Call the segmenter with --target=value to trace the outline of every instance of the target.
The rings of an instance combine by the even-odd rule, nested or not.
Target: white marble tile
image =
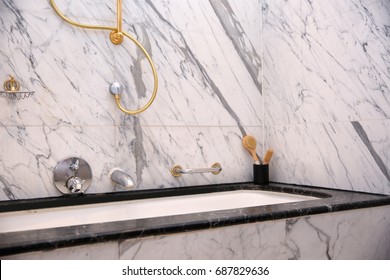
[[[324,6],[323,2],[247,0],[243,6],[241,0],[155,1],[127,2],[123,4],[123,28],[138,39],[151,54],[159,74],[160,86],[156,100],[148,110],[138,117],[126,117],[117,109],[107,87],[112,81],[119,80],[125,84],[124,104],[133,109],[145,104],[149,97],[153,83],[147,62],[140,51],[128,40],[121,46],[113,46],[108,40],[108,32],[76,28],[58,18],[47,1],[38,1],[33,5],[30,0],[1,2],[2,18],[0,32],[4,39],[0,41],[0,78],[13,73],[21,81],[22,87],[36,92],[32,98],[17,102],[1,100],[0,124],[6,129],[14,130],[16,125],[38,133],[38,127],[51,127],[59,125],[92,126],[106,126],[113,130],[118,125],[136,133],[118,132],[118,137],[130,140],[116,140],[123,145],[115,149],[120,152],[141,134],[145,136],[140,151],[132,152],[129,158],[113,155],[113,161],[132,170],[143,187],[188,185],[218,182],[220,177],[172,180],[166,173],[166,167],[179,160],[184,164],[186,157],[192,157],[196,165],[205,165],[209,160],[193,139],[203,139],[202,147],[210,156],[216,143],[222,143],[220,153],[228,150],[230,154],[221,156],[228,166],[242,167],[242,163],[248,160],[237,139],[254,128],[255,134],[264,147],[277,147],[279,154],[272,163],[271,177],[277,180],[384,193],[388,193],[388,173],[387,136],[376,133],[362,121],[388,119],[389,111],[389,30],[389,1],[330,1]],[[59,1],[58,5],[70,18],[91,24],[115,25],[115,1]],[[193,147],[184,157],[170,145],[179,132],[181,141]],[[314,148],[303,160],[295,153],[302,142]],[[355,128],[349,121],[359,121],[369,138],[363,143]],[[239,174],[235,171],[221,181],[225,182],[250,178],[249,173]],[[264,143],[261,125],[268,124],[270,142]],[[234,145],[229,146],[230,136],[225,138],[225,132],[235,135]],[[373,127],[388,127],[385,123],[378,122]],[[368,175],[363,177],[362,170],[368,170]],[[32,139],[40,139],[41,135],[33,135]],[[156,169],[160,178],[152,176]],[[10,175],[0,174],[10,180]],[[38,145],[37,150],[47,149]],[[296,128],[289,124],[300,124]],[[162,169],[160,162],[166,163]]]
[[[20,0],[16,1],[12,0],[6,0],[1,3],[0,2],[0,7],[3,8],[11,9],[15,11],[24,11],[41,12],[45,11],[48,7],[49,1],[47,0],[37,0],[33,1],[25,0]],[[56,0],[58,1],[56,2],[62,2],[60,1]]]
[[[356,1],[345,6],[346,2],[340,5],[339,1],[332,1],[325,9],[320,2],[313,3],[298,1],[299,12],[291,18],[291,12],[280,6],[270,4],[264,15],[264,64],[265,98],[266,108],[271,108],[265,113],[270,123],[280,124],[310,122],[344,121],[388,118],[390,107],[389,93],[390,77],[388,64],[389,56],[387,50],[390,46],[386,31],[390,21],[388,16],[389,6],[386,1],[381,1],[368,5],[364,5],[360,2]],[[278,43],[280,48],[274,48]]]
[[[3,144],[0,148],[0,167],[1,189],[0,196],[2,200],[57,196],[61,195],[54,185],[53,180],[53,171],[58,162],[66,158],[76,156],[85,159],[91,166],[93,173],[93,180],[88,193],[113,191],[108,175],[109,170],[113,167],[114,163],[115,151],[114,145],[115,141],[113,128],[104,126],[90,127],[59,126],[55,127],[45,126],[32,127],[16,126],[1,127],[0,139]]]
[[[301,116],[295,112],[299,108],[300,104],[295,101],[296,87],[303,78],[301,69],[300,34],[302,27],[300,16],[300,7],[297,1],[286,2],[284,1],[264,1],[262,14],[263,24],[263,75],[264,113],[265,114],[264,121],[267,125],[278,124],[286,124],[294,121]]]
[[[143,123],[157,125],[165,124],[172,125],[259,125],[261,113],[261,70],[260,51],[253,45],[261,40],[256,37],[252,38],[250,34],[260,34],[260,26],[250,33],[238,36],[227,32],[237,33],[237,29],[243,31],[243,27],[227,26],[225,31],[220,23],[224,17],[233,17],[233,11],[221,11],[220,6],[215,7],[219,12],[218,17],[207,0],[196,3],[176,1],[163,8],[173,13],[169,18],[163,18],[159,11],[155,10],[153,3],[130,6],[141,12],[147,12],[142,20],[125,21],[123,28],[133,35],[146,47],[155,62],[160,80],[160,86],[157,97],[150,111],[141,116]],[[16,32],[5,32],[7,39],[2,44],[9,42],[2,59],[10,61],[1,70],[2,75],[8,72],[14,73],[30,90],[37,91],[30,103],[20,103],[8,109],[10,117],[2,116],[2,123],[9,124],[40,125],[44,119],[45,124],[53,125],[62,122],[78,125],[110,125],[124,115],[116,107],[108,89],[110,83],[117,80],[125,85],[124,104],[131,109],[135,109],[145,104],[151,95],[153,84],[150,68],[145,58],[128,38],[121,46],[113,46],[108,40],[108,32],[88,30],[74,27],[63,21],[49,7],[36,15],[26,13],[23,28],[19,28],[21,39],[15,42]],[[79,7],[74,3],[63,3],[61,7],[72,19],[82,22],[93,17],[105,19],[109,17],[110,10],[90,8],[94,3],[84,2]],[[193,17],[193,24],[205,23],[200,32],[187,32],[189,23],[184,23],[178,28],[169,21],[177,21],[176,17],[188,22]],[[15,21],[15,14],[8,8],[5,13],[11,20],[6,29],[10,31]],[[33,117],[28,114],[29,105],[36,113]],[[217,24],[208,22],[205,18],[212,18]],[[239,25],[239,18],[234,17],[235,24]],[[212,28],[219,28],[219,32],[214,32]],[[190,10],[195,5],[198,9]],[[182,16],[189,13],[193,16]],[[17,45],[21,41],[25,45]]]
[[[368,192],[390,194],[389,165],[388,153],[382,151],[389,150],[389,142],[383,139],[388,139],[389,121],[366,121],[368,122],[325,123],[267,127],[268,140],[276,151],[271,164],[270,175],[272,181],[283,182],[344,189]]]
[[[239,129],[232,127],[157,127],[119,126],[117,132],[117,137],[116,152],[117,156],[116,163],[119,167],[130,173],[139,189],[148,188],[176,187],[185,186],[250,181],[252,180],[252,163],[250,155],[242,146],[242,135]],[[176,178],[171,175],[170,170],[176,163],[185,168],[204,168],[209,167],[215,162],[219,162],[222,166],[222,171],[219,175],[209,174],[194,174],[186,175]],[[261,139],[262,132],[260,128],[251,127],[245,129],[248,134],[254,135],[257,139]],[[258,152],[260,155],[262,148],[259,143]]]
[[[236,226],[167,235],[125,240],[119,243],[119,252],[121,260],[130,259],[153,259],[157,260],[166,259],[223,259],[227,260],[242,259],[304,259],[308,260],[333,259],[388,259],[390,255],[390,247],[386,233],[390,229],[389,206],[371,208],[286,219]]]
[[[256,41],[251,38],[243,42],[245,48],[239,49],[235,42],[225,34],[218,33],[214,35],[210,32],[188,32],[169,22],[171,15],[164,19],[161,14],[156,20],[156,27],[145,26],[136,28],[138,32],[139,40],[147,46],[151,45],[151,53],[159,74],[159,90],[155,101],[149,110],[140,116],[141,123],[151,125],[259,125],[261,113],[261,86],[257,86],[261,83],[260,72],[247,67],[248,61],[255,61],[261,57],[252,46],[251,40]],[[151,91],[151,78],[146,76],[151,71],[146,67],[146,74],[138,68],[130,69],[125,63],[131,60],[127,53],[116,53],[115,56],[124,58],[115,65],[122,74],[117,76],[120,81],[127,84],[126,90],[134,95],[136,91],[141,102],[137,102],[134,97],[125,97],[123,102],[128,107],[134,108],[146,103]],[[144,80],[136,85],[124,80],[131,75],[130,70],[134,73],[135,70]],[[203,18],[197,18],[197,22],[204,22]],[[245,59],[246,54],[251,58]],[[145,63],[141,57],[140,61]]]
[[[197,231],[161,236],[125,240],[119,243],[120,257],[122,260],[129,259],[153,259],[157,260],[172,259],[198,259],[202,260],[222,259],[226,260],[243,259],[260,259],[266,256],[271,259],[279,259],[285,257],[286,251],[279,242],[285,238],[284,222],[272,222],[274,221],[241,226],[233,226],[214,229]]]
[[[8,74],[13,74],[22,82],[22,87],[36,92],[32,98],[18,102],[7,103],[6,114],[0,116],[2,123],[7,124],[40,125],[44,124],[53,125],[60,123],[85,124],[113,124],[110,110],[115,108],[108,90],[108,84],[105,79],[112,80],[112,67],[106,64],[107,56],[110,57],[110,47],[104,49],[106,38],[93,32],[77,31],[57,17],[52,10],[49,9],[43,13],[34,14],[21,12],[23,24],[17,25],[15,21],[15,15],[6,9],[6,14],[11,20],[6,23],[5,30],[6,40],[1,40],[4,47],[3,59],[7,62],[1,70],[1,76],[4,77]],[[93,43],[104,38],[102,45]]]
[[[14,131],[16,125],[30,132],[26,144],[37,140],[36,151],[31,152],[25,147],[19,147],[6,132],[3,136],[12,148],[16,144],[22,154],[3,166],[9,171],[0,173],[10,185],[23,186],[26,180],[39,181],[48,188],[52,186],[50,173],[56,161],[52,160],[39,170],[33,168],[25,173],[33,173],[25,178],[10,171],[11,167],[27,159],[34,161],[34,156],[40,151],[50,151],[52,143],[44,145],[47,141],[39,131],[72,125],[83,131],[103,126],[105,131],[116,130],[115,125],[125,125],[127,130],[136,132],[137,137],[145,136],[139,146],[141,150],[131,152],[129,157],[123,156],[134,139],[125,132],[118,132],[116,155],[111,145],[114,135],[108,137],[110,144],[102,148],[108,155],[108,164],[113,160],[135,173],[140,186],[145,188],[237,181],[251,179],[251,173],[240,171],[244,161],[251,168],[250,161],[240,142],[240,138],[247,133],[254,134],[262,142],[261,61],[260,44],[261,25],[251,23],[259,22],[260,0],[251,1],[254,7],[238,5],[237,1],[222,2],[220,1],[155,1],[123,3],[123,30],[127,31],[143,44],[153,58],[159,75],[159,90],[156,100],[148,110],[138,117],[124,116],[116,106],[112,97],[108,92],[108,85],[116,79],[125,85],[123,104],[131,110],[144,105],[150,96],[153,85],[150,68],[146,59],[137,47],[128,39],[120,46],[114,46],[109,41],[107,31],[89,30],[75,27],[61,20],[54,12],[47,1],[41,2],[34,6],[12,1],[4,2],[4,21],[1,30],[6,39],[1,41],[1,59],[7,62],[0,67],[0,76],[15,74],[25,88],[36,92],[31,99],[16,102],[0,100],[4,105],[0,118],[3,131]],[[62,1],[57,4],[64,13],[75,21],[91,24],[115,25],[115,2],[99,0],[78,2]],[[176,161],[200,167],[218,160],[228,169],[225,174],[218,177],[202,176],[198,178],[175,179],[167,172]],[[34,187],[21,197],[37,197],[53,194],[51,190],[38,190]],[[191,148],[183,154],[170,143],[175,137],[180,139],[180,149],[186,149],[184,143],[190,143]],[[67,128],[62,137],[79,139],[79,133]],[[102,183],[91,187],[91,191],[108,190],[105,178]],[[72,148],[64,147],[61,152],[73,153]],[[79,150],[79,156],[88,155],[88,151]],[[103,174],[107,174],[109,166],[105,166]],[[76,139],[74,146],[81,146]],[[41,178],[42,171],[47,174]]]
[[[256,51],[261,55],[262,53],[262,18],[261,14],[263,1],[261,0],[246,0],[245,5],[242,5],[242,0],[231,0],[227,1],[234,15],[232,17],[236,19],[239,23],[239,27],[243,32],[251,41],[251,43]],[[239,32],[238,33],[227,32],[233,36],[241,37],[243,33]],[[226,8],[227,12],[230,10]],[[216,0],[211,2],[217,2]],[[224,1],[220,1],[220,2],[224,3]]]
[[[388,148],[387,133],[382,131],[387,129],[390,110],[389,90],[390,86],[388,26],[390,22],[388,1],[327,1],[326,6],[323,2],[291,1],[285,5],[283,1],[264,1],[263,8],[264,78],[264,109],[267,137],[266,145],[276,147],[276,155],[272,164],[271,178],[276,181],[301,183],[309,185],[383,193],[389,194],[389,165],[387,152],[382,152]]]
[[[294,259],[345,259],[349,260],[354,259],[388,259],[390,252],[390,243],[385,239],[390,226],[388,216],[390,209],[388,206],[380,207],[334,213],[315,215],[298,219],[292,219],[288,220],[287,227],[286,243],[290,245],[295,252]]]

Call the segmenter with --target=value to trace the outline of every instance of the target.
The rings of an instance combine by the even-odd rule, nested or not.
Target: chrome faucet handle
[[[79,168],[79,159],[75,159],[75,161],[70,165],[69,169],[73,171],[77,171]]]
[[[61,193],[66,194],[80,194],[85,193],[91,184],[92,178],[92,170],[89,164],[84,159],[75,157],[70,157],[59,162],[53,171],[53,180],[56,187]]]
[[[66,184],[67,188],[73,193],[83,193],[83,186],[85,182],[85,181],[78,177],[71,177],[67,180]]]

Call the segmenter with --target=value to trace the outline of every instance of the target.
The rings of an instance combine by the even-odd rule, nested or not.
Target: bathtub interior
[[[221,192],[152,198],[113,202],[97,203],[85,205],[47,208],[8,212],[0,213],[0,233],[15,232],[51,228],[101,223],[117,221],[135,220],[139,219],[198,213],[261,206],[274,204],[291,203],[319,199],[318,197],[303,195],[260,190],[234,190]]]

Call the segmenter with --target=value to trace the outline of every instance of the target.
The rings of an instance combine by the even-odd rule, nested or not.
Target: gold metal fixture
[[[0,97],[7,98],[13,100],[18,100],[27,98],[31,96],[34,92],[32,91],[19,91],[20,89],[20,83],[11,75],[9,75],[10,79],[6,80],[3,84],[4,91],[0,91]]]
[[[181,175],[180,171],[183,169],[180,165],[177,164],[173,166],[170,171],[171,171],[171,174],[175,177],[180,177]]]
[[[122,8],[121,10],[122,4],[122,0],[118,0],[117,3],[117,29],[110,32],[110,39],[113,44],[118,45],[122,43],[123,42],[122,23]]]
[[[179,165],[174,165],[171,169],[171,174],[175,177],[179,177],[183,174],[205,173],[212,173],[216,175],[220,173],[222,170],[222,169],[221,165],[217,162],[211,165],[211,168],[200,168],[192,169],[194,168],[184,169]]]
[[[90,25],[77,22],[70,19],[65,16],[59,9],[55,3],[54,0],[50,0],[50,3],[57,14],[65,21],[74,26],[81,28],[93,29],[98,30],[106,30],[110,31],[110,39],[113,44],[118,45],[123,42],[124,36],[128,38],[143,52],[149,63],[153,74],[154,84],[152,95],[150,99],[145,106],[135,110],[129,110],[122,106],[120,100],[120,93],[114,95],[115,100],[118,107],[121,111],[127,114],[131,115],[138,114],[146,110],[153,102],[156,96],[158,87],[158,77],[156,69],[152,60],[150,56],[144,47],[136,39],[126,32],[122,30],[122,0],[117,0],[117,26],[115,27],[96,25]]]
[[[10,79],[5,81],[3,85],[5,91],[14,92],[18,91],[20,89],[20,85],[19,82],[16,81],[12,75],[10,75]]]

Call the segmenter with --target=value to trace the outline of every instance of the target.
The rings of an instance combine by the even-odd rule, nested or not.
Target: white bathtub
[[[132,220],[157,217],[224,210],[293,202],[305,201],[319,199],[315,197],[276,192],[252,190],[237,190],[224,192],[157,198],[152,198],[127,201],[92,204],[77,206],[72,206],[20,211],[0,213],[0,233],[12,232],[79,225],[102,223],[116,221]]]

